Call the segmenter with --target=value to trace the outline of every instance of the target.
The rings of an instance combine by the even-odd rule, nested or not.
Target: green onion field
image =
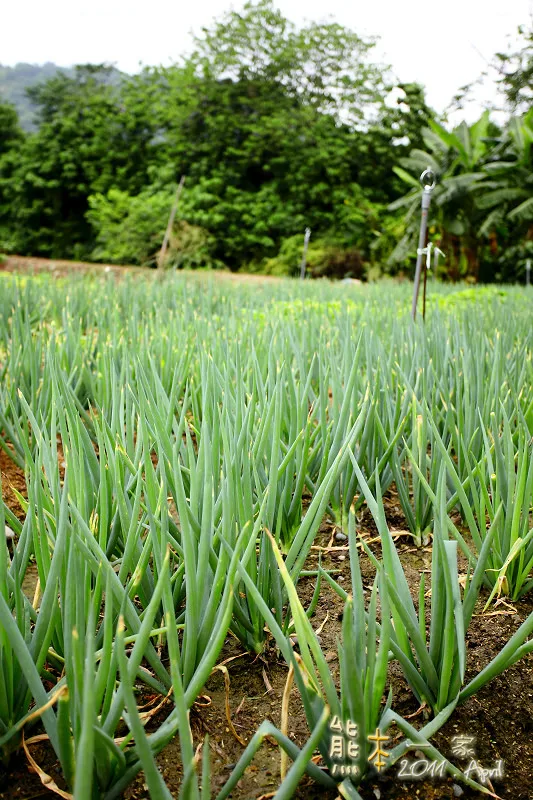
[[[323,798],[530,798],[533,785],[533,324],[533,291],[522,287],[441,286],[429,281],[426,322],[410,320],[412,283],[386,282],[362,285],[290,280],[235,280],[205,273],[105,275],[65,276],[0,274],[0,798],[61,797],[79,800],[180,797],[184,800]],[[457,751],[452,737],[475,733],[477,772]],[[382,762],[376,752],[376,731],[386,744]]]

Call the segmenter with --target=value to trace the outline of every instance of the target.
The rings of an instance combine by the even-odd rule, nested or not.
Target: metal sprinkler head
[[[419,180],[425,192],[432,192],[435,187],[436,183],[436,174],[432,168],[428,166],[421,174]]]

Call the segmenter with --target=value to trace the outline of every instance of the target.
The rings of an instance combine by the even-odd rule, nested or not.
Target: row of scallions
[[[65,794],[83,800],[119,798],[141,770],[151,798],[170,798],[157,755],[177,736],[181,755],[181,798],[203,800],[211,797],[210,741],[195,742],[188,715],[215,669],[225,673],[226,644],[235,638],[251,658],[269,658],[274,647],[289,669],[280,728],[265,721],[250,740],[217,798],[229,797],[266,736],[275,738],[284,754],[278,800],[292,797],[303,774],[351,799],[372,771],[370,734],[394,725],[402,732],[388,759],[389,768],[409,750],[422,746],[430,759],[443,759],[429,740],[452,717],[457,706],[532,649],[533,616],[526,617],[486,667],[474,675],[466,655],[471,620],[502,598],[517,605],[533,588],[533,371],[529,306],[517,289],[485,293],[483,304],[458,299],[462,291],[444,287],[430,291],[432,312],[423,328],[409,320],[409,287],[399,284],[352,287],[304,282],[238,284],[202,276],[51,279],[0,276],[0,447],[20,479],[16,486],[5,476],[0,522],[11,534],[0,543],[0,761],[7,767],[14,752],[44,733],[60,764]],[[325,656],[312,619],[320,600],[334,590],[345,602],[336,656],[338,675]],[[391,661],[399,666],[418,703],[429,710],[419,730],[398,714],[388,681]],[[430,548],[431,570],[414,597],[396,546],[397,533],[409,536],[413,547]],[[329,543],[331,527],[332,522],[349,555],[350,588],[314,554]],[[309,728],[309,740],[300,748],[287,735],[286,712],[292,681],[300,693]],[[336,771],[331,739],[339,730],[358,730],[360,743],[349,774]],[[365,595],[360,560],[374,576]],[[376,531],[370,544],[362,534],[361,521]],[[445,769],[457,780],[465,778],[448,760]],[[303,604],[300,589],[303,580],[312,581]],[[238,739],[227,700],[228,727]],[[159,714],[144,710],[155,696]]]

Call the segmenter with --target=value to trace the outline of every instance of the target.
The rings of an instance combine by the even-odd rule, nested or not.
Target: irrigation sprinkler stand
[[[527,258],[526,265],[526,286],[530,287],[530,282],[531,264],[531,260]]]
[[[305,230],[303,251],[301,264],[300,271],[300,279],[303,280],[305,279],[306,267],[306,260],[308,247],[311,234],[311,229],[307,226]]]
[[[426,255],[426,269],[424,272],[423,295],[422,316],[425,321],[426,301],[427,273],[431,268],[431,256],[432,250],[435,254],[435,278],[436,276],[436,271],[438,264],[439,255],[445,255],[442,251],[431,242],[429,242],[426,247],[417,251],[417,255]]]
[[[415,276],[412,306],[412,317],[415,321],[421,279],[423,255],[426,250],[426,245],[428,222],[428,214],[432,192],[436,183],[436,176],[429,166],[420,176],[420,182],[423,188],[421,207],[421,219]]]

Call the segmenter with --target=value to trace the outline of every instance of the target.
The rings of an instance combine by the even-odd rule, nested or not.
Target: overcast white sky
[[[528,23],[533,9],[533,0],[355,0],[277,0],[276,4],[286,16],[298,23],[305,19],[324,20],[328,15],[361,35],[376,35],[382,38],[376,56],[391,64],[400,80],[425,83],[429,103],[442,112],[460,86],[477,78],[493,54],[506,48],[509,34],[513,37],[519,24]],[[145,65],[167,64],[175,60],[189,48],[191,30],[198,32],[228,8],[240,9],[244,3],[238,0],[83,0],[0,0],[0,63],[9,66],[21,61],[33,63],[52,61],[62,66],[78,63],[111,61],[124,71],[135,72],[141,63]],[[474,118],[478,109],[470,108],[466,116]]]

